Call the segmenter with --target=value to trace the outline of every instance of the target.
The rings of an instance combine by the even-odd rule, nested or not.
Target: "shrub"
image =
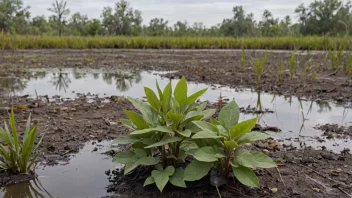
[[[183,77],[176,86],[173,95],[171,81],[162,91],[156,82],[157,94],[149,88],[144,88],[148,103],[137,99],[127,98],[140,113],[125,111],[129,119],[121,119],[122,123],[133,131],[128,136],[115,140],[116,144],[132,144],[131,149],[117,153],[112,161],[116,163],[125,164],[124,173],[128,174],[139,166],[149,166],[153,168],[151,176],[146,179],[144,186],[154,184],[162,191],[168,182],[176,186],[186,188],[186,181],[196,181],[206,176],[214,166],[225,176],[233,169],[234,175],[244,184],[254,187],[259,187],[259,183],[252,169],[259,167],[266,168],[275,167],[275,163],[267,156],[258,152],[251,152],[238,148],[243,144],[268,138],[267,134],[256,132],[249,133],[256,123],[257,119],[246,121],[238,124],[239,114],[238,106],[234,101],[225,106],[220,112],[218,121],[210,117],[215,113],[214,109],[206,109],[206,103],[199,104],[195,103],[208,89],[204,89],[188,96],[187,80]],[[193,156],[193,160],[187,165],[185,156]],[[211,118],[211,123],[205,122]]]
[[[252,169],[261,168],[271,168],[276,166],[271,158],[260,152],[251,152],[240,148],[241,145],[269,138],[268,134],[257,132],[250,132],[257,122],[257,118],[248,120],[238,123],[239,117],[239,109],[235,101],[233,101],[223,107],[219,114],[218,120],[212,119],[210,123],[199,121],[194,121],[194,122],[200,130],[191,138],[196,144],[198,148],[189,151],[186,153],[191,155],[196,159],[186,168],[185,172],[194,172],[195,175],[202,175],[201,172],[208,172],[214,165],[221,175],[226,178],[230,172],[233,172],[234,176],[242,183],[248,186],[259,188],[259,181]],[[192,169],[192,163],[198,164]],[[216,181],[211,182],[217,186],[218,185]],[[204,167],[203,171],[200,167]]]
[[[6,123],[4,125],[5,129],[0,127],[0,169],[8,171],[17,174],[26,174],[31,171],[39,154],[37,154],[31,157],[37,150],[43,139],[45,134],[41,137],[37,145],[35,147],[35,142],[37,135],[37,124],[32,129],[30,126],[31,120],[30,115],[27,121],[26,128],[24,133],[22,143],[20,140],[17,132],[14,114],[13,109],[9,117],[10,131]]]

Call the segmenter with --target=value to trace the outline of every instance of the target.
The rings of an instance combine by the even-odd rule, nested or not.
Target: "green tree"
[[[116,3],[114,10],[114,12],[112,7],[105,7],[101,16],[103,18],[102,23],[103,27],[106,28],[107,32],[111,35],[136,35],[140,34],[142,29],[141,25],[142,21],[141,12],[138,10],[134,10],[127,1],[123,0],[120,0],[122,1]]]
[[[47,9],[49,10],[49,11],[54,13],[55,14],[53,17],[54,21],[56,22],[59,35],[60,36],[62,35],[62,31],[64,26],[66,22],[65,20],[68,15],[70,14],[70,10],[67,7],[67,2],[65,2],[62,0],[59,3],[59,0],[56,0],[52,5],[52,7]]]
[[[30,16],[29,10],[28,12],[29,7],[23,7],[23,1],[21,0],[1,0],[0,3],[0,31],[10,32],[25,33],[25,29],[28,25],[28,20]]]
[[[149,21],[149,25],[146,29],[146,32],[148,35],[155,36],[165,35],[167,33],[168,29],[168,21],[164,21],[164,19],[162,18],[153,18],[155,19],[151,19],[150,23]]]
[[[234,14],[233,18],[229,19],[224,19],[220,28],[224,35],[227,36],[234,36],[238,37],[247,36],[254,36],[255,34],[255,28],[256,24],[253,18],[255,16],[251,13],[246,15],[246,14],[242,6],[237,6],[233,8],[233,14]]]

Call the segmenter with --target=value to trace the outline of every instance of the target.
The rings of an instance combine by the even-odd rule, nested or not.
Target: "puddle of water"
[[[327,139],[322,136],[322,132],[313,128],[319,124],[336,124],[344,126],[348,126],[352,124],[352,116],[350,107],[330,102],[319,102],[303,101],[296,97],[288,97],[280,96],[264,93],[251,92],[251,90],[237,91],[228,87],[221,87],[217,85],[209,85],[201,83],[189,83],[189,92],[191,93],[204,88],[209,88],[205,95],[201,97],[202,101],[209,101],[214,102],[218,100],[220,93],[220,88],[223,97],[236,100],[240,107],[255,107],[259,104],[263,109],[267,108],[275,112],[272,114],[264,114],[259,116],[261,124],[280,127],[282,132],[272,134],[274,138],[283,140],[285,144],[292,144],[298,147],[302,141],[308,146],[316,148],[324,146],[333,151],[339,152],[345,148],[350,148],[351,138],[339,139]],[[32,75],[28,78],[0,78],[0,87],[7,89],[9,93],[20,95],[28,94],[35,98],[35,91],[40,95],[48,95],[49,97],[58,96],[62,98],[76,98],[78,93],[86,94],[90,93],[95,94],[99,97],[107,97],[112,95],[123,96],[129,96],[139,98],[144,97],[144,85],[155,90],[155,82],[158,81],[160,86],[163,87],[170,81],[157,75],[161,72],[145,72],[138,71],[134,72],[98,70],[90,69],[39,69],[29,71]],[[248,114],[240,116],[242,120],[251,118],[255,115]],[[178,80],[173,80],[173,87]],[[318,136],[322,141],[316,140]]]
[[[105,187],[109,185],[108,177],[103,173],[107,170],[117,168],[116,164],[114,165],[111,160],[111,157],[100,154],[107,151],[110,149],[110,142],[100,142],[99,146],[88,143],[86,145],[79,153],[73,156],[68,165],[61,165],[50,167],[42,167],[40,166],[36,168],[36,173],[40,176],[35,180],[8,186],[0,189],[0,197],[26,198],[33,197],[59,197],[66,198],[64,197],[84,198],[88,197],[93,198],[98,198],[109,195],[106,191]],[[91,151],[96,147],[100,149],[96,153]]]

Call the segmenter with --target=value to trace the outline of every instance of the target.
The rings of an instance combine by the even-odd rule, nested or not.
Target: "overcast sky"
[[[195,22],[203,22],[207,27],[220,23],[225,18],[230,18],[232,15],[232,7],[242,5],[247,13],[253,12],[256,20],[260,20],[263,12],[266,9],[270,10],[275,17],[283,18],[287,15],[290,15],[294,22],[298,20],[294,12],[294,10],[299,4],[304,3],[307,5],[314,0],[128,0],[133,8],[142,11],[143,20],[143,24],[148,24],[151,19],[156,17],[165,19],[169,21],[169,25],[173,24],[179,20],[183,21],[186,20],[191,24]],[[99,18],[104,7],[109,6],[113,6],[119,0],[67,0],[68,7],[70,8],[71,14],[78,12],[88,15],[89,18]],[[50,7],[53,0],[24,0],[24,4],[31,7],[32,16],[43,15],[47,16],[51,13],[46,9]]]

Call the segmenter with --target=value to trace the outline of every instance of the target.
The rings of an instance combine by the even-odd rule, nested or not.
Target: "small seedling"
[[[83,58],[86,64],[94,64],[95,62],[95,60],[91,58],[87,57],[87,56],[85,53]]]
[[[230,54],[226,53],[223,55],[224,59],[227,59],[229,55]]]
[[[278,64],[278,74],[277,72],[278,76],[279,83],[280,87],[282,85],[283,77],[282,78],[283,72],[283,62],[281,59]]]
[[[241,70],[243,74],[245,71],[246,56],[245,51],[242,47],[241,58],[240,60],[241,64]]]
[[[289,67],[290,79],[290,88],[292,85],[293,77],[295,73],[296,63],[297,63],[295,54],[293,51],[291,54],[291,58],[290,58],[288,63]]]
[[[263,74],[264,65],[265,65],[268,55],[268,53],[265,53],[263,57],[260,59],[255,60],[254,66],[253,66],[256,73],[257,79],[257,89],[260,90],[261,86],[261,78]]]

